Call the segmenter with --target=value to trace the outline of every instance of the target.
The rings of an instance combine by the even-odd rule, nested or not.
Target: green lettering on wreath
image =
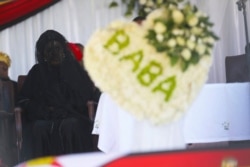
[[[134,71],[136,71],[138,69],[141,62],[143,58],[143,51],[141,50],[138,51],[133,53],[122,57],[120,60],[122,61],[124,60],[128,60],[132,61],[134,65],[133,70]]]
[[[122,30],[118,30],[108,41],[104,46],[104,47],[112,53],[114,54],[118,54],[121,50],[129,45],[129,36]]]
[[[144,67],[138,75],[137,77],[140,83],[145,86],[149,86],[156,78],[158,76],[162,74],[162,66],[158,63],[154,61],[152,61],[145,67]]]
[[[171,76],[173,77],[170,77],[159,83],[153,90],[153,92],[159,91],[164,93],[165,95],[165,99],[163,100],[168,101],[169,101],[170,98],[173,92],[176,87],[176,80],[175,76]]]

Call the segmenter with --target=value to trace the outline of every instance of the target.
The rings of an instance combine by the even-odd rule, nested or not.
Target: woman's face
[[[61,44],[57,41],[53,41],[49,42],[45,47],[44,52],[44,57],[45,61],[49,62],[48,63],[48,64],[53,65],[57,65],[61,64],[65,56],[63,48]]]
[[[0,62],[0,77],[3,78],[8,78],[8,65],[6,63],[2,62]]]

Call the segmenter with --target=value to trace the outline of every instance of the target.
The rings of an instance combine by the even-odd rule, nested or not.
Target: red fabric
[[[61,1],[59,0],[14,0],[14,1],[0,5],[0,29],[6,28],[7,26],[13,24],[20,19],[28,16],[56,2]]]
[[[73,53],[77,61],[82,61],[83,55],[81,50],[76,44],[72,43],[68,43],[68,45]]]
[[[106,167],[128,167],[132,166],[155,167],[167,167],[165,166],[174,167],[186,167],[184,166],[191,167],[220,167],[223,160],[230,158],[236,160],[238,164],[237,167],[243,167],[250,166],[250,148],[244,148],[240,149],[229,149],[207,150],[199,150],[187,151],[165,152],[151,153],[139,154],[129,155],[125,157],[120,158],[113,161],[103,166]]]

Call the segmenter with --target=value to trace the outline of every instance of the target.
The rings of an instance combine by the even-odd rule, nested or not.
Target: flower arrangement
[[[180,3],[184,1],[185,0],[121,0],[123,6],[124,4],[126,8],[126,12],[123,14],[126,16],[130,16],[132,15],[134,11],[136,11],[138,15],[142,16],[146,16],[147,15],[154,10],[159,8],[162,7],[167,7],[171,5],[173,5],[177,6],[179,2]],[[119,5],[116,1],[112,1],[109,5],[110,8],[116,7]]]
[[[211,50],[215,41],[219,38],[210,30],[213,24],[209,21],[209,17],[204,14],[198,10],[196,6],[193,6],[189,3],[184,4],[182,8],[177,5],[184,0],[123,0],[122,3],[126,4],[127,7],[125,15],[127,16],[132,14],[132,12],[138,5],[138,15],[147,15],[157,8],[161,8],[163,10],[163,14],[160,17],[159,14],[152,15],[148,18],[147,18],[149,25],[147,25],[148,29],[147,38],[149,43],[155,47],[158,52],[163,52],[171,58],[171,65],[175,65],[179,63],[184,72],[189,66],[193,64],[197,64],[202,56],[207,56],[211,55]],[[114,0],[110,5],[111,8],[118,5]]]
[[[139,0],[141,1],[130,0],[129,2],[137,3],[144,7],[141,10],[146,12],[152,10],[147,16],[145,21],[140,25],[134,22],[114,21],[106,27],[95,32],[90,39],[85,48],[85,66],[90,76],[97,86],[104,92],[108,93],[119,106],[132,114],[139,119],[147,120],[154,124],[158,125],[171,122],[182,116],[192,103],[207,79],[207,75],[212,62],[211,51],[215,40],[218,39],[210,29],[212,25],[209,21],[208,17],[203,14],[195,7],[187,3],[180,8],[176,0]],[[164,5],[160,5],[161,2],[169,2]]]

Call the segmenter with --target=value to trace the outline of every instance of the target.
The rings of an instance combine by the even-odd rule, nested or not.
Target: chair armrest
[[[95,117],[95,105],[97,105],[97,103],[93,101],[88,101],[87,104],[89,117],[91,121],[94,121]]]
[[[11,119],[13,117],[13,113],[11,113],[4,111],[0,111],[0,119]]]
[[[21,149],[22,145],[22,140],[23,142],[22,135],[22,121],[21,117],[22,109],[20,107],[16,107],[14,110],[15,116],[16,129],[17,139],[16,143],[19,150]]]

